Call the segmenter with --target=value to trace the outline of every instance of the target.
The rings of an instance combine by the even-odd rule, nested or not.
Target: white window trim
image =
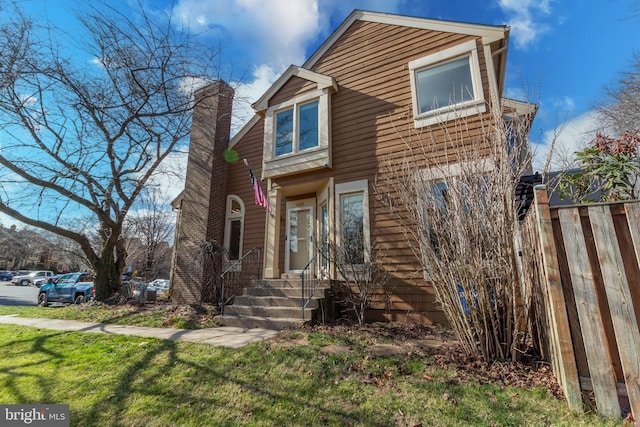
[[[410,62],[409,63],[410,77],[414,118],[414,126],[417,128],[445,122],[449,120],[486,112],[486,106],[478,57],[476,41],[472,40]],[[420,109],[417,90],[416,73],[423,69],[437,66],[441,63],[448,62],[468,56],[470,63],[470,67],[474,99],[469,101],[443,107],[423,113],[419,113]]]
[[[319,148],[320,143],[318,134],[318,145],[302,150],[300,148],[300,108],[311,103],[317,102],[319,111],[320,106],[320,102],[319,98],[315,98],[302,102],[298,102],[292,105],[286,106],[274,111],[274,119],[280,113],[285,111],[292,110],[293,114],[292,119],[292,132],[293,136],[292,141],[292,152],[279,155],[275,155],[275,138],[276,126],[274,126],[274,148],[273,157],[279,159],[284,157],[298,154],[304,152],[313,150]],[[318,117],[318,132],[319,134],[320,121]],[[318,116],[320,115],[318,111]]]
[[[239,258],[242,258],[243,254],[243,249],[244,227],[245,223],[244,219],[245,215],[245,206],[241,198],[235,195],[228,195],[227,198],[225,212],[225,226],[223,247],[228,251],[230,246],[231,228],[231,221],[234,220],[240,219],[241,223],[240,233],[239,254]],[[240,214],[232,214],[230,211],[233,200],[240,204],[241,210]],[[225,258],[225,263],[230,263],[238,261],[236,260],[229,260]]]
[[[321,90],[317,90],[298,96],[287,101],[270,107],[265,113],[264,132],[263,163],[262,178],[274,177],[307,170],[331,167],[331,160],[330,139],[331,135],[330,122],[330,90],[326,88]],[[297,110],[299,106],[314,100],[318,100],[318,146],[300,151],[298,149],[297,122]],[[278,156],[275,155],[275,118],[277,113],[290,108],[294,108],[294,131],[293,152]]]
[[[363,193],[363,234],[365,254],[365,262],[369,262],[371,258],[370,229],[369,206],[368,179],[364,179],[335,185],[336,209],[336,229],[339,230],[341,226],[341,219],[342,211],[341,196],[344,195],[354,193]],[[341,232],[336,232],[336,241],[337,245],[341,245]]]

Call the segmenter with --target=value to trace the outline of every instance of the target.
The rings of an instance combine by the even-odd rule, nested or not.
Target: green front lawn
[[[70,405],[72,426],[463,426],[615,426],[621,422],[606,422],[592,415],[577,415],[570,412],[564,402],[540,387],[514,387],[499,382],[475,379],[457,363],[444,364],[436,349],[414,344],[421,340],[399,342],[396,337],[348,328],[337,330],[326,329],[283,332],[278,338],[254,344],[235,350],[198,344],[112,335],[62,332],[0,324],[0,403],[61,403]]]
[[[137,305],[131,305],[127,304],[114,306],[92,302],[87,304],[77,305],[54,306],[45,308],[33,306],[0,306],[0,315],[16,314],[23,317],[62,319],[101,323],[150,327],[166,327],[186,329],[196,329],[214,327],[218,326],[213,319],[217,313],[214,306],[182,306],[159,302],[155,304]]]

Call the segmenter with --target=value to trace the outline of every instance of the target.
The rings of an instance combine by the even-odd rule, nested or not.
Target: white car
[[[156,279],[148,284],[147,290],[155,290],[157,298],[163,298],[168,296],[170,285],[170,281],[166,279]]]
[[[25,275],[19,275],[15,276],[11,279],[11,283],[15,286],[25,286],[34,284],[38,283],[40,286],[55,275],[52,271],[33,271]]]

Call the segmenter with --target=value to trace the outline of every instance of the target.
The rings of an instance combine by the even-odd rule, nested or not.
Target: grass
[[[215,327],[219,325],[212,319],[216,313],[214,307],[201,306],[195,307],[166,304],[134,305],[124,305],[112,306],[95,303],[78,305],[54,306],[45,308],[32,306],[0,306],[0,315],[16,314],[21,317],[47,318],[56,319],[85,321],[90,322],[151,327],[168,327],[184,329],[197,329]]]
[[[252,344],[235,350],[198,344],[121,336],[48,331],[0,324],[0,403],[61,403],[70,405],[72,426],[88,426],[351,426],[608,426],[621,425],[621,421],[605,421],[592,414],[578,415],[569,411],[564,401],[553,397],[545,388],[528,388],[489,384],[460,376],[456,365],[442,366],[433,354],[420,350],[397,354],[372,351],[377,345],[394,343],[393,338],[356,332],[337,333],[321,330],[286,331],[275,339]],[[0,314],[19,311],[26,316],[35,317],[34,313],[55,313],[59,309],[34,311],[15,307],[0,307]]]

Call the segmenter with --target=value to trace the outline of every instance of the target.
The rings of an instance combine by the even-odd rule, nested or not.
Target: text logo
[[[14,404],[12,405],[0,405],[0,425],[4,427],[25,426],[70,427],[69,414],[69,405],[59,404]]]

